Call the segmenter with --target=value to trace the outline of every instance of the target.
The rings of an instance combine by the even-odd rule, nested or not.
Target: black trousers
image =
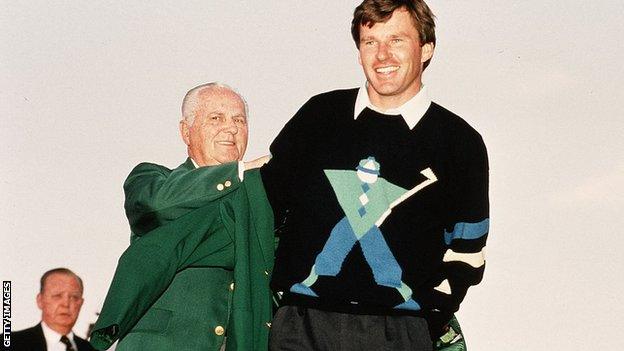
[[[278,309],[272,322],[269,345],[270,351],[325,351],[402,350],[427,351],[433,350],[426,320],[420,317],[406,316],[389,316],[359,315],[339,313],[294,306],[283,306]]]

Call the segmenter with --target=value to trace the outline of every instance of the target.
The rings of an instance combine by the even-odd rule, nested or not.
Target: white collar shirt
[[[367,89],[367,82],[359,89],[355,103],[354,112],[354,119],[357,119],[363,110],[367,107],[379,113],[387,115],[401,115],[410,129],[413,129],[429,108],[432,102],[425,85],[422,85],[419,92],[409,100],[402,105],[396,108],[388,110],[383,110],[373,105],[369,97]]]
[[[41,321],[41,325],[46,342],[47,350],[50,351],[66,351],[66,345],[60,341],[62,334],[58,333],[47,326],[45,322]],[[77,346],[74,340],[74,335],[73,331],[69,331],[71,332],[66,335],[75,350],[78,350]]]

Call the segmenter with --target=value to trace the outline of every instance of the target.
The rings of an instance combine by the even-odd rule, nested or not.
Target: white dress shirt
[[[378,107],[374,106],[370,100],[367,89],[367,82],[359,89],[355,104],[354,113],[354,119],[357,119],[363,110],[367,107],[382,114],[389,115],[401,115],[410,129],[414,128],[418,122],[426,112],[432,103],[427,91],[426,86],[422,85],[420,91],[414,96],[402,105],[394,109],[387,110],[383,110]]]
[[[48,327],[45,322],[42,321],[41,324],[46,342],[47,348],[48,351],[66,351],[66,345],[60,341],[62,334],[60,334]],[[75,350],[78,350],[77,346],[74,340],[74,334],[72,330],[71,332],[66,335]]]

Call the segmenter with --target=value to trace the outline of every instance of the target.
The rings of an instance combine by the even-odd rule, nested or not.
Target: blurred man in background
[[[41,322],[34,327],[12,333],[11,338],[11,350],[22,351],[87,351],[94,350],[87,341],[79,337],[72,331],[80,312],[83,302],[83,284],[81,278],[67,268],[56,268],[45,272],[40,281],[40,291],[36,298],[37,305],[42,312]]]

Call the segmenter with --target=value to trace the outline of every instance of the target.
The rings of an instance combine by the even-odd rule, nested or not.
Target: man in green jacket
[[[225,85],[211,82],[191,89],[184,98],[180,126],[182,138],[187,146],[189,158],[174,170],[154,164],[143,163],[134,168],[124,184],[126,212],[132,232],[132,243],[119,260],[118,266],[101,313],[92,333],[91,343],[98,349],[106,349],[119,338],[118,350],[266,350],[271,316],[271,303],[268,280],[273,267],[273,217],[257,170],[252,170],[267,161],[263,158],[245,163],[241,162],[246,148],[248,135],[246,104],[241,96]]]

